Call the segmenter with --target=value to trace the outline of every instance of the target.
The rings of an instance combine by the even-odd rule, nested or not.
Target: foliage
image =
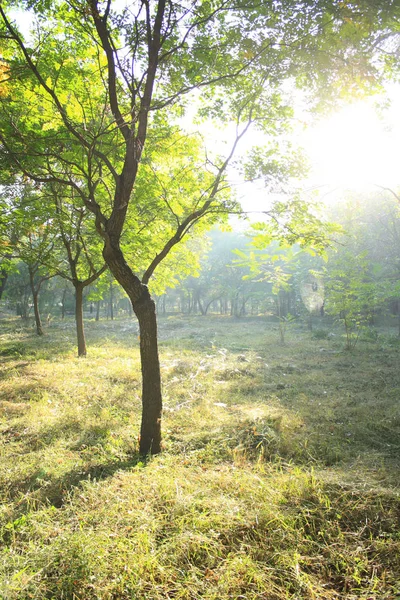
[[[331,255],[326,267],[326,299],[325,308],[327,313],[335,316],[343,323],[346,333],[346,345],[348,349],[354,348],[363,329],[372,323],[376,314],[380,311],[387,312],[390,299],[398,297],[398,279],[396,246],[398,222],[398,209],[389,198],[374,194],[370,196],[344,198],[341,204],[336,207],[336,216],[341,219],[346,233],[340,239],[335,253]]]
[[[327,285],[328,294],[326,304],[326,312],[335,316],[344,324],[346,335],[346,349],[353,349],[357,343],[362,327],[369,323],[374,311],[379,305],[380,300],[377,286],[369,271],[369,265],[364,254],[358,256],[345,252],[335,260],[335,266],[330,268],[330,279]]]

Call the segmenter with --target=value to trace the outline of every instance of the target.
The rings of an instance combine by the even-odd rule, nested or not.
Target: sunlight
[[[310,178],[320,185],[357,188],[375,184],[394,187],[400,183],[400,174],[398,164],[398,143],[400,132],[400,122],[398,116],[398,100],[394,99],[391,107],[380,116],[369,101],[360,101],[349,106],[334,114],[306,133],[304,144],[309,154],[312,166]]]

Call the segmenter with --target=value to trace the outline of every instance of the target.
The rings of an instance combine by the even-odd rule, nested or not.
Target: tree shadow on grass
[[[42,360],[47,361],[52,361],[69,357],[77,346],[70,340],[56,341],[40,338],[36,339],[29,339],[24,342],[1,344],[0,349],[0,360],[2,364],[10,363],[10,371],[20,365],[12,365],[13,361],[30,361],[25,365],[26,367],[34,365],[36,361]]]
[[[7,487],[3,483],[2,497],[8,502],[16,502],[18,514],[49,504],[58,508],[62,506],[70,491],[83,481],[110,477],[118,470],[130,469],[140,462],[146,462],[145,458],[139,455],[135,441],[126,444],[123,452],[119,452],[119,456],[113,456],[113,448],[106,447],[112,442],[109,424],[101,423],[88,425],[72,417],[67,420],[61,420],[38,431],[30,432],[22,427],[12,427],[2,432],[4,445],[9,447],[8,456],[22,456],[22,469],[25,462],[28,466],[29,474],[26,468],[22,474],[17,473],[7,480]],[[68,464],[75,464],[70,470],[59,475],[56,471],[62,471],[64,462],[64,468],[68,468]],[[58,440],[64,440],[60,455],[58,449]],[[43,459],[42,449],[48,458]]]
[[[80,487],[83,482],[104,480],[113,476],[116,472],[131,469],[140,463],[145,466],[147,460],[137,452],[122,459],[94,462],[84,465],[79,465],[58,477],[52,477],[42,468],[36,468],[30,475],[23,478],[13,480],[10,487],[5,492],[6,502],[16,501],[12,519],[16,519],[26,512],[39,509],[44,506],[53,506],[57,508],[61,508],[72,492]]]
[[[17,383],[13,382],[12,386],[7,389],[6,387],[0,391],[0,400],[9,405],[13,403],[22,403],[35,402],[35,399],[38,399],[40,393],[46,391],[48,387],[36,381],[33,383],[22,380]],[[7,412],[6,405],[4,407],[5,412]],[[27,404],[28,408],[29,404]],[[10,412],[12,412],[11,408]]]

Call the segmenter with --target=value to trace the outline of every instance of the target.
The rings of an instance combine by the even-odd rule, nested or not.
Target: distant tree
[[[66,195],[67,190],[51,183],[47,187],[47,191],[54,203],[54,211],[52,221],[52,230],[56,232],[61,242],[48,261],[54,273],[71,282],[75,291],[75,315],[77,338],[78,356],[86,356],[87,352],[83,316],[83,296],[84,290],[98,279],[107,268],[101,255],[101,245],[95,231],[92,216],[85,207],[74,201],[72,196]]]
[[[30,309],[31,291],[28,268],[25,263],[15,261],[14,267],[10,272],[8,278],[8,284],[4,296],[6,302],[8,306],[15,310],[17,315],[24,319],[28,318]]]
[[[374,310],[381,305],[382,299],[380,287],[373,276],[370,264],[365,253],[357,254],[353,252],[345,251],[334,257],[329,264],[329,273],[326,285],[327,295],[325,305],[326,313],[334,316],[344,325],[346,336],[346,349],[351,351],[356,345],[363,327],[370,323]]]
[[[6,239],[9,250],[9,257],[12,253],[13,258],[21,260],[27,265],[36,326],[36,331],[39,336],[43,335],[43,329],[39,307],[39,294],[43,283],[55,275],[45,266],[48,259],[52,254],[56,237],[48,225],[38,202],[38,192],[31,184],[16,182],[12,185],[6,186],[1,193],[3,200],[3,206],[7,206],[7,225],[2,234],[3,244]]]

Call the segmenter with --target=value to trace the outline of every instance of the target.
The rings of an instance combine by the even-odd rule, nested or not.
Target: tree
[[[83,295],[84,289],[94,283],[105,271],[107,267],[101,256],[101,248],[88,212],[86,208],[73,200],[73,190],[72,198],[65,195],[66,190],[52,183],[48,183],[48,192],[53,200],[55,209],[52,221],[52,229],[58,233],[61,239],[63,247],[60,252],[54,253],[51,263],[54,273],[71,282],[75,290],[75,315],[78,352],[79,357],[86,356],[87,352],[83,316]]]
[[[36,331],[39,336],[43,335],[43,330],[39,307],[39,295],[43,283],[55,275],[45,267],[48,257],[52,254],[54,246],[54,235],[50,228],[45,224],[46,219],[37,202],[38,192],[30,185],[16,182],[12,185],[7,186],[2,190],[3,202],[7,209],[8,214],[7,229],[3,231],[3,241],[7,239],[8,257],[21,260],[26,264],[28,269],[30,289],[32,294]]]
[[[29,276],[27,265],[23,261],[15,264],[13,270],[9,273],[7,289],[5,293],[6,303],[11,304],[11,308],[15,308],[16,314],[23,319],[27,319],[29,314],[31,295]]]
[[[44,272],[42,262],[46,260],[48,250],[46,236],[44,238],[40,239],[38,235],[32,235],[30,232],[27,237],[28,241],[27,247],[32,251],[28,254],[22,253],[20,254],[25,256],[24,261],[28,267],[30,286],[32,294],[34,314],[36,327],[36,331],[39,336],[43,335],[43,330],[39,307],[39,294],[43,283],[48,280],[54,275]],[[42,251],[45,255],[39,255]]]
[[[362,327],[369,323],[374,311],[381,303],[382,299],[379,286],[374,279],[366,253],[356,254],[348,250],[333,258],[329,271],[329,279],[326,285],[327,295],[325,306],[326,313],[337,317],[344,324],[346,336],[346,349],[350,350],[356,347]]]
[[[201,218],[226,208],[226,171],[240,140],[254,121],[273,136],[291,114],[280,87],[284,80],[297,78],[317,67],[326,77],[334,72],[328,51],[343,29],[349,39],[356,29],[349,26],[349,15],[356,20],[357,10],[351,5],[319,1],[263,3],[254,6],[231,0],[191,2],[144,1],[114,12],[111,0],[105,2],[76,0],[72,2],[29,2],[38,17],[36,32],[26,42],[2,6],[0,12],[9,93],[1,98],[0,137],[3,161],[37,182],[55,182],[70,188],[95,217],[97,231],[104,241],[103,256],[111,271],[129,297],[139,322],[142,369],[142,416],[140,450],[143,454],[160,452],[162,404],[155,307],[147,286],[160,264]],[[129,215],[137,213],[137,188],[146,178],[142,174],[153,146],[169,147],[171,123],[191,91],[205,89],[203,115],[236,123],[236,132],[225,156],[208,159],[197,180],[190,202],[181,213],[172,208],[170,212],[176,221],[163,245],[149,243],[153,257],[140,277],[135,261],[128,264],[123,243]],[[345,49],[341,47],[340,77],[352,72]],[[164,223],[161,219],[158,230],[162,230]]]
[[[329,259],[326,271],[328,279],[327,288],[328,295],[327,302],[328,312],[339,315],[348,333],[347,347],[354,346],[362,326],[374,324],[379,313],[397,312],[400,286],[400,237],[399,204],[397,195],[393,190],[379,189],[371,193],[346,194],[335,207],[333,218],[341,221],[344,231],[336,251]]]

